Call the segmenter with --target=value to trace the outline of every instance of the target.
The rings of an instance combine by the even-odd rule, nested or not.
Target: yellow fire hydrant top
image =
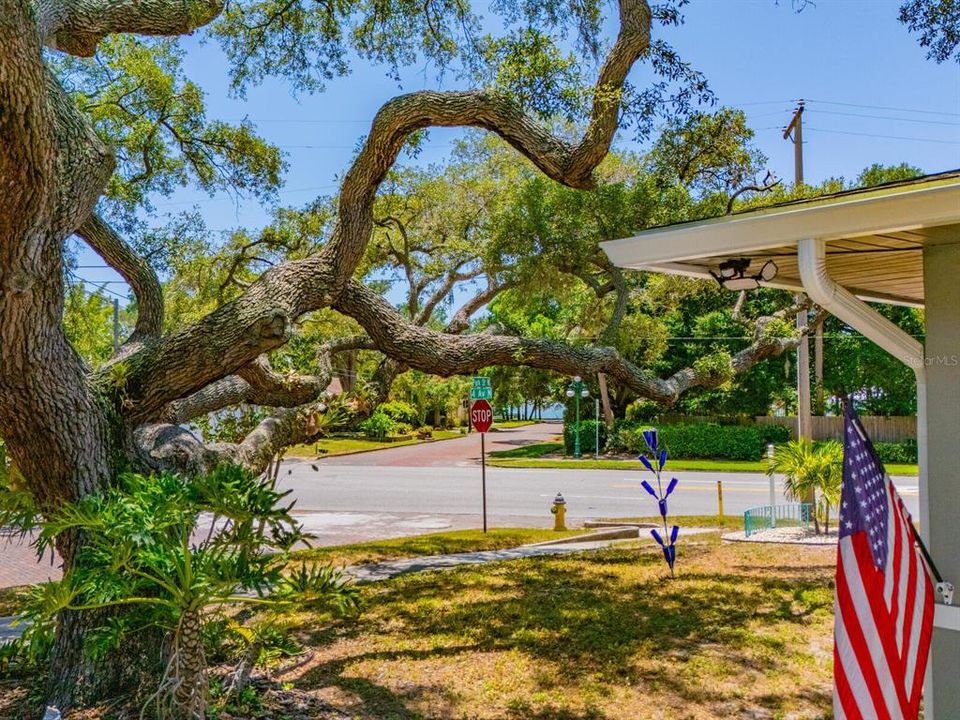
[[[550,509],[555,518],[554,531],[561,531],[566,530],[565,523],[566,502],[559,490]]]

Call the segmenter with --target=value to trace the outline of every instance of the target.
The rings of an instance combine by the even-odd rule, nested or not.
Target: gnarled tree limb
[[[437,375],[468,374],[492,365],[523,365],[551,370],[570,375],[590,375],[603,372],[629,387],[638,394],[666,405],[673,404],[684,392],[695,387],[713,388],[728,380],[727,376],[704,369],[686,368],[665,379],[654,376],[623,358],[614,348],[597,346],[576,347],[548,340],[481,334],[459,337],[411,325],[390,304],[358,282],[352,282],[333,306],[339,311],[354,318],[367,331],[379,350],[395,361]],[[743,373],[762,359],[777,356],[797,346],[799,337],[779,337],[765,332],[773,316],[758,321],[753,344],[731,357],[732,372]]]
[[[239,443],[204,443],[183,427],[173,424],[153,424],[140,426],[133,434],[142,465],[157,471],[168,471],[194,474],[208,472],[220,464],[227,463],[242,465],[255,472],[261,472],[278,453],[288,446],[309,440],[317,433],[311,418],[326,411],[326,405],[321,402],[282,411],[264,420]]]
[[[339,198],[338,222],[327,245],[317,256],[282,264],[268,272],[235,301],[228,303],[198,322],[137,353],[128,360],[131,371],[125,393],[132,403],[127,415],[131,422],[148,421],[169,402],[188,395],[248,364],[259,355],[288,341],[294,321],[306,312],[330,305],[348,284],[368,244],[373,228],[373,204],[376,192],[410,134],[428,126],[471,126],[487,129],[501,136],[553,179],[575,188],[593,187],[592,172],[607,153],[617,126],[622,85],[632,65],[649,46],[651,12],[645,0],[620,0],[620,32],[598,77],[590,123],[581,141],[575,145],[558,138],[506,96],[490,92],[419,92],[400,96],[386,103],[377,115],[364,146],[344,180]]]
[[[225,0],[35,0],[38,29],[44,44],[67,53],[84,57],[93,56],[100,41],[109,34],[132,33],[144,35],[174,36],[187,34],[211,21],[223,10]]]
[[[164,309],[162,289],[156,274],[147,262],[95,212],[78,228],[77,233],[105,262],[119,273],[132,288],[137,300],[137,321],[133,332],[126,342],[132,343],[160,336],[163,326]]]

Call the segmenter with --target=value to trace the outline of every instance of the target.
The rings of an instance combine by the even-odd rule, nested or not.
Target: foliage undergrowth
[[[359,607],[358,591],[331,567],[304,562],[288,568],[292,548],[307,539],[275,485],[275,478],[254,475],[238,467],[223,467],[211,473],[189,479],[174,475],[122,475],[113,489],[68,505],[42,523],[38,546],[41,553],[60,538],[82,536],[84,540],[62,581],[36,585],[20,618],[27,623],[22,639],[3,647],[4,665],[16,672],[43,668],[59,616],[66,611],[94,612],[128,607],[136,611],[100,613],[104,624],[86,636],[85,653],[102,660],[139,635],[157,627],[165,634],[163,675],[142,691],[149,695],[146,702],[160,718],[204,719],[210,702],[208,657],[219,655],[228,644],[240,649],[227,695],[242,692],[253,665],[268,659],[283,628],[273,615],[264,615],[258,625],[247,627],[234,617],[236,608],[248,604],[270,611],[314,604],[343,615],[355,615]]]

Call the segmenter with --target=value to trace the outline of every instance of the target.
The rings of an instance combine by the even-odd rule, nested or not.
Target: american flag
[[[843,484],[841,498],[835,608],[834,655],[834,715],[836,719],[865,720],[917,720],[933,624],[934,588],[926,564],[914,538],[911,518],[889,479],[850,402],[845,413]]]

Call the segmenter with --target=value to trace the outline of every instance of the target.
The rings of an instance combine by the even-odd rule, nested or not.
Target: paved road
[[[482,504],[478,436],[474,436],[422,445],[326,459],[317,462],[291,461],[281,480],[283,487],[293,489],[301,511],[380,513],[432,513],[444,516],[478,516]],[[642,471],[513,469],[487,467],[488,512],[492,516],[548,520],[551,501],[559,490],[567,501],[568,517],[577,520],[599,517],[654,514],[657,507],[639,484],[646,476]],[[717,480],[722,480],[726,515],[739,515],[747,508],[769,503],[769,480],[760,473],[679,472],[671,474],[681,481],[671,501],[671,512],[678,514],[708,514],[717,512]],[[489,434],[489,448],[497,449],[550,440],[560,428],[556,425],[544,424]],[[918,499],[916,478],[894,478],[910,510],[916,514]],[[784,502],[781,484],[777,482],[777,502]]]
[[[289,460],[279,483],[293,490],[302,523],[316,536],[318,545],[339,544],[445,530],[480,527],[481,520],[480,437],[474,436],[315,461]],[[639,484],[646,476],[639,471],[507,469],[487,468],[488,519],[492,527],[552,527],[550,505],[558,490],[564,494],[571,524],[592,518],[649,515],[656,513],[656,505]],[[672,514],[711,514],[717,511],[716,480],[723,482],[725,512],[729,515],[741,514],[745,508],[769,503],[768,479],[759,473],[724,473],[676,472],[680,485],[670,501]],[[0,540],[0,588],[59,578],[59,568],[47,559],[39,564],[28,545]],[[488,434],[488,449],[503,449],[553,439],[560,426],[543,424]],[[917,515],[917,477],[894,478],[911,512]],[[784,502],[778,485],[777,502]]]

